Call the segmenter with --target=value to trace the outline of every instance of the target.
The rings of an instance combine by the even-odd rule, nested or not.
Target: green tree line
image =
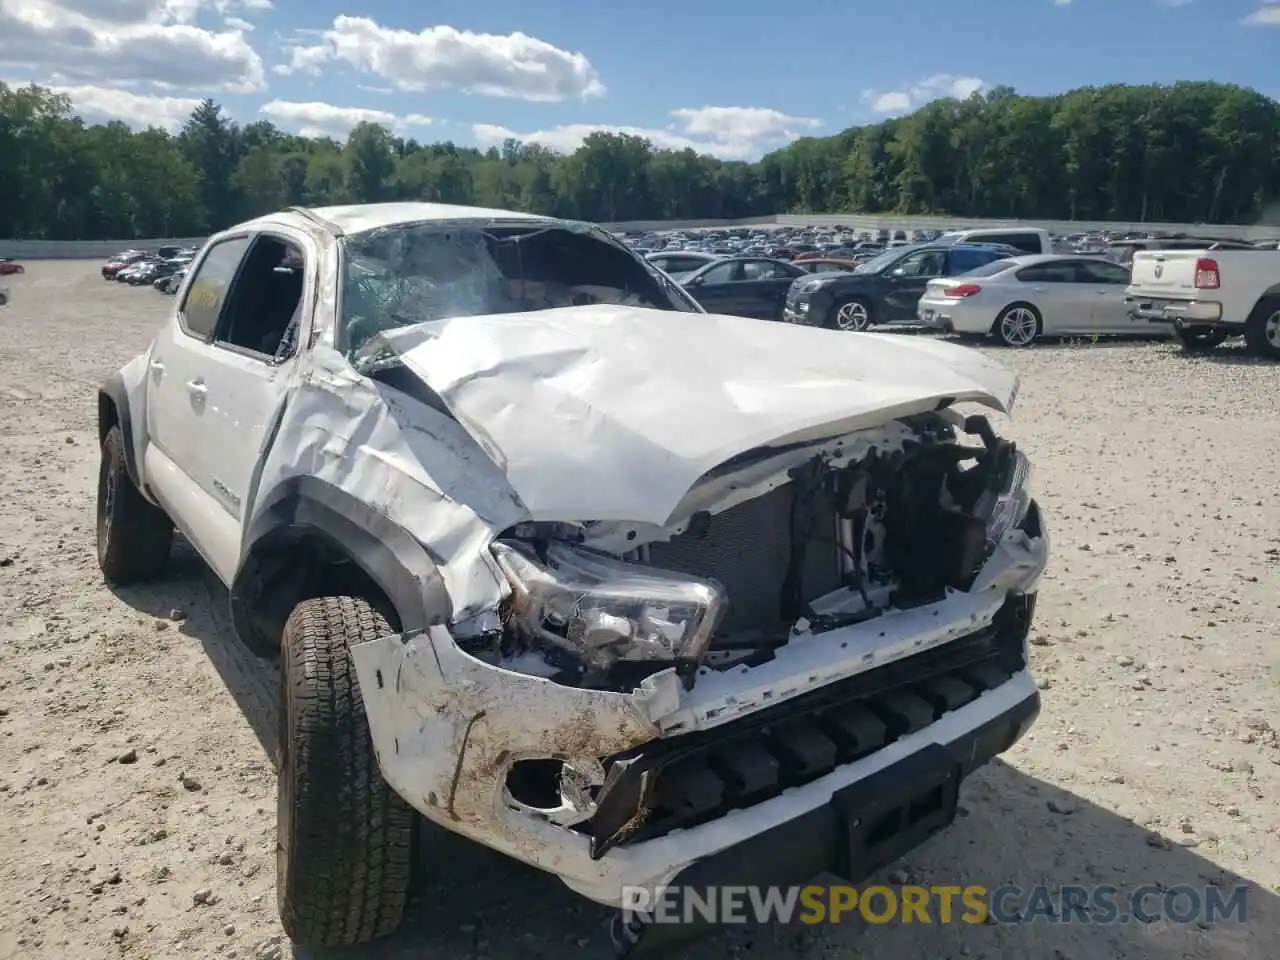
[[[368,122],[354,128],[345,141],[287,134],[266,121],[238,125],[211,99],[203,102],[175,135],[157,128],[134,132],[125,123],[86,124],[65,97],[45,88],[0,85],[0,238],[81,239],[197,236],[283,206],[412,199],[520,209],[596,221],[732,218],[790,212],[930,213],[980,217],[1189,222],[1258,222],[1280,199],[1280,104],[1260,93],[1233,85],[1189,82],[1166,86],[1090,86],[1052,97],[1025,97],[1001,87],[962,100],[937,100],[909,115],[819,138],[804,138],[753,163],[721,161],[691,150],[665,150],[640,137],[596,132],[570,155],[514,140],[486,151],[445,143],[424,144]]]

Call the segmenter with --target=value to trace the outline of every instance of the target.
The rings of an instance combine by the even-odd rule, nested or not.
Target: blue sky
[[[1048,94],[1087,84],[1215,80],[1243,84],[1280,98],[1280,0],[915,0],[900,4],[869,0],[810,0],[792,5],[771,0],[592,2],[581,0],[94,0],[0,0],[0,79],[34,81],[64,90],[85,117],[175,127],[199,98],[214,96],[241,123],[266,118],[289,130],[343,136],[359,119],[382,121],[407,136],[485,146],[512,134],[567,151],[592,129],[620,129],[732,159],[752,159],[801,135],[825,134],[906,111],[930,99],[1006,83],[1027,94]]]

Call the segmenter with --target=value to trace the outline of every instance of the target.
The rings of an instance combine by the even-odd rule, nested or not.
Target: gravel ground
[[[1280,674],[1280,501],[1274,494],[1280,366],[1250,362],[1237,348],[1190,360],[1168,344],[1043,346],[999,355],[1025,374],[1018,418],[1007,430],[1030,451],[1055,547],[1031,648],[1045,694],[1041,721],[1020,745],[967,782],[958,823],[886,873],[889,881],[946,884],[1248,885],[1246,924],[1035,924],[735,929],[689,949],[689,960],[803,958],[1256,958],[1280,956],[1280,741],[1275,730]],[[224,595],[187,551],[164,586],[113,593],[102,585],[94,558],[95,390],[100,378],[142,349],[173,300],[97,279],[97,264],[44,262],[10,281],[15,300],[0,314],[0,583],[0,957],[288,957],[275,915],[273,750],[275,667],[246,655],[227,627]],[[608,956],[600,908],[577,900],[551,878],[449,837],[423,863],[428,875],[404,934],[353,955],[360,960]]]

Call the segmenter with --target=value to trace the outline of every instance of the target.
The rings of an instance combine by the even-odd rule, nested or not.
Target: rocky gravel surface
[[[1237,346],[1189,359],[1168,343],[1041,345],[1025,352],[993,351],[1025,375],[1019,411],[1006,430],[1031,453],[1055,548],[1031,643],[1045,710],[1024,742],[968,781],[956,825],[884,873],[888,883],[1142,886],[1247,887],[1246,922],[1064,923],[1061,915],[1018,924],[736,928],[689,948],[688,958],[1016,958],[1157,960],[1280,957],[1280,503],[1274,480],[1280,457],[1280,366],[1249,360]],[[224,594],[190,553],[178,548],[172,577],[161,586],[112,592],[100,580],[94,555],[95,393],[99,379],[141,350],[173,301],[151,291],[102,282],[91,263],[31,263],[0,315],[0,675],[0,958],[273,958],[294,956],[277,923],[274,889],[274,664],[247,655],[229,631]],[[573,897],[554,879],[447,836],[423,848],[424,881],[403,934],[345,957],[439,960],[609,956],[603,910]]]

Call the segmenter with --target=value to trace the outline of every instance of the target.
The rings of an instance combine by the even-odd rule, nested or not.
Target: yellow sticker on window
[[[223,290],[221,284],[215,281],[197,279],[188,292],[186,305],[187,309],[208,310],[215,310],[219,305]]]

